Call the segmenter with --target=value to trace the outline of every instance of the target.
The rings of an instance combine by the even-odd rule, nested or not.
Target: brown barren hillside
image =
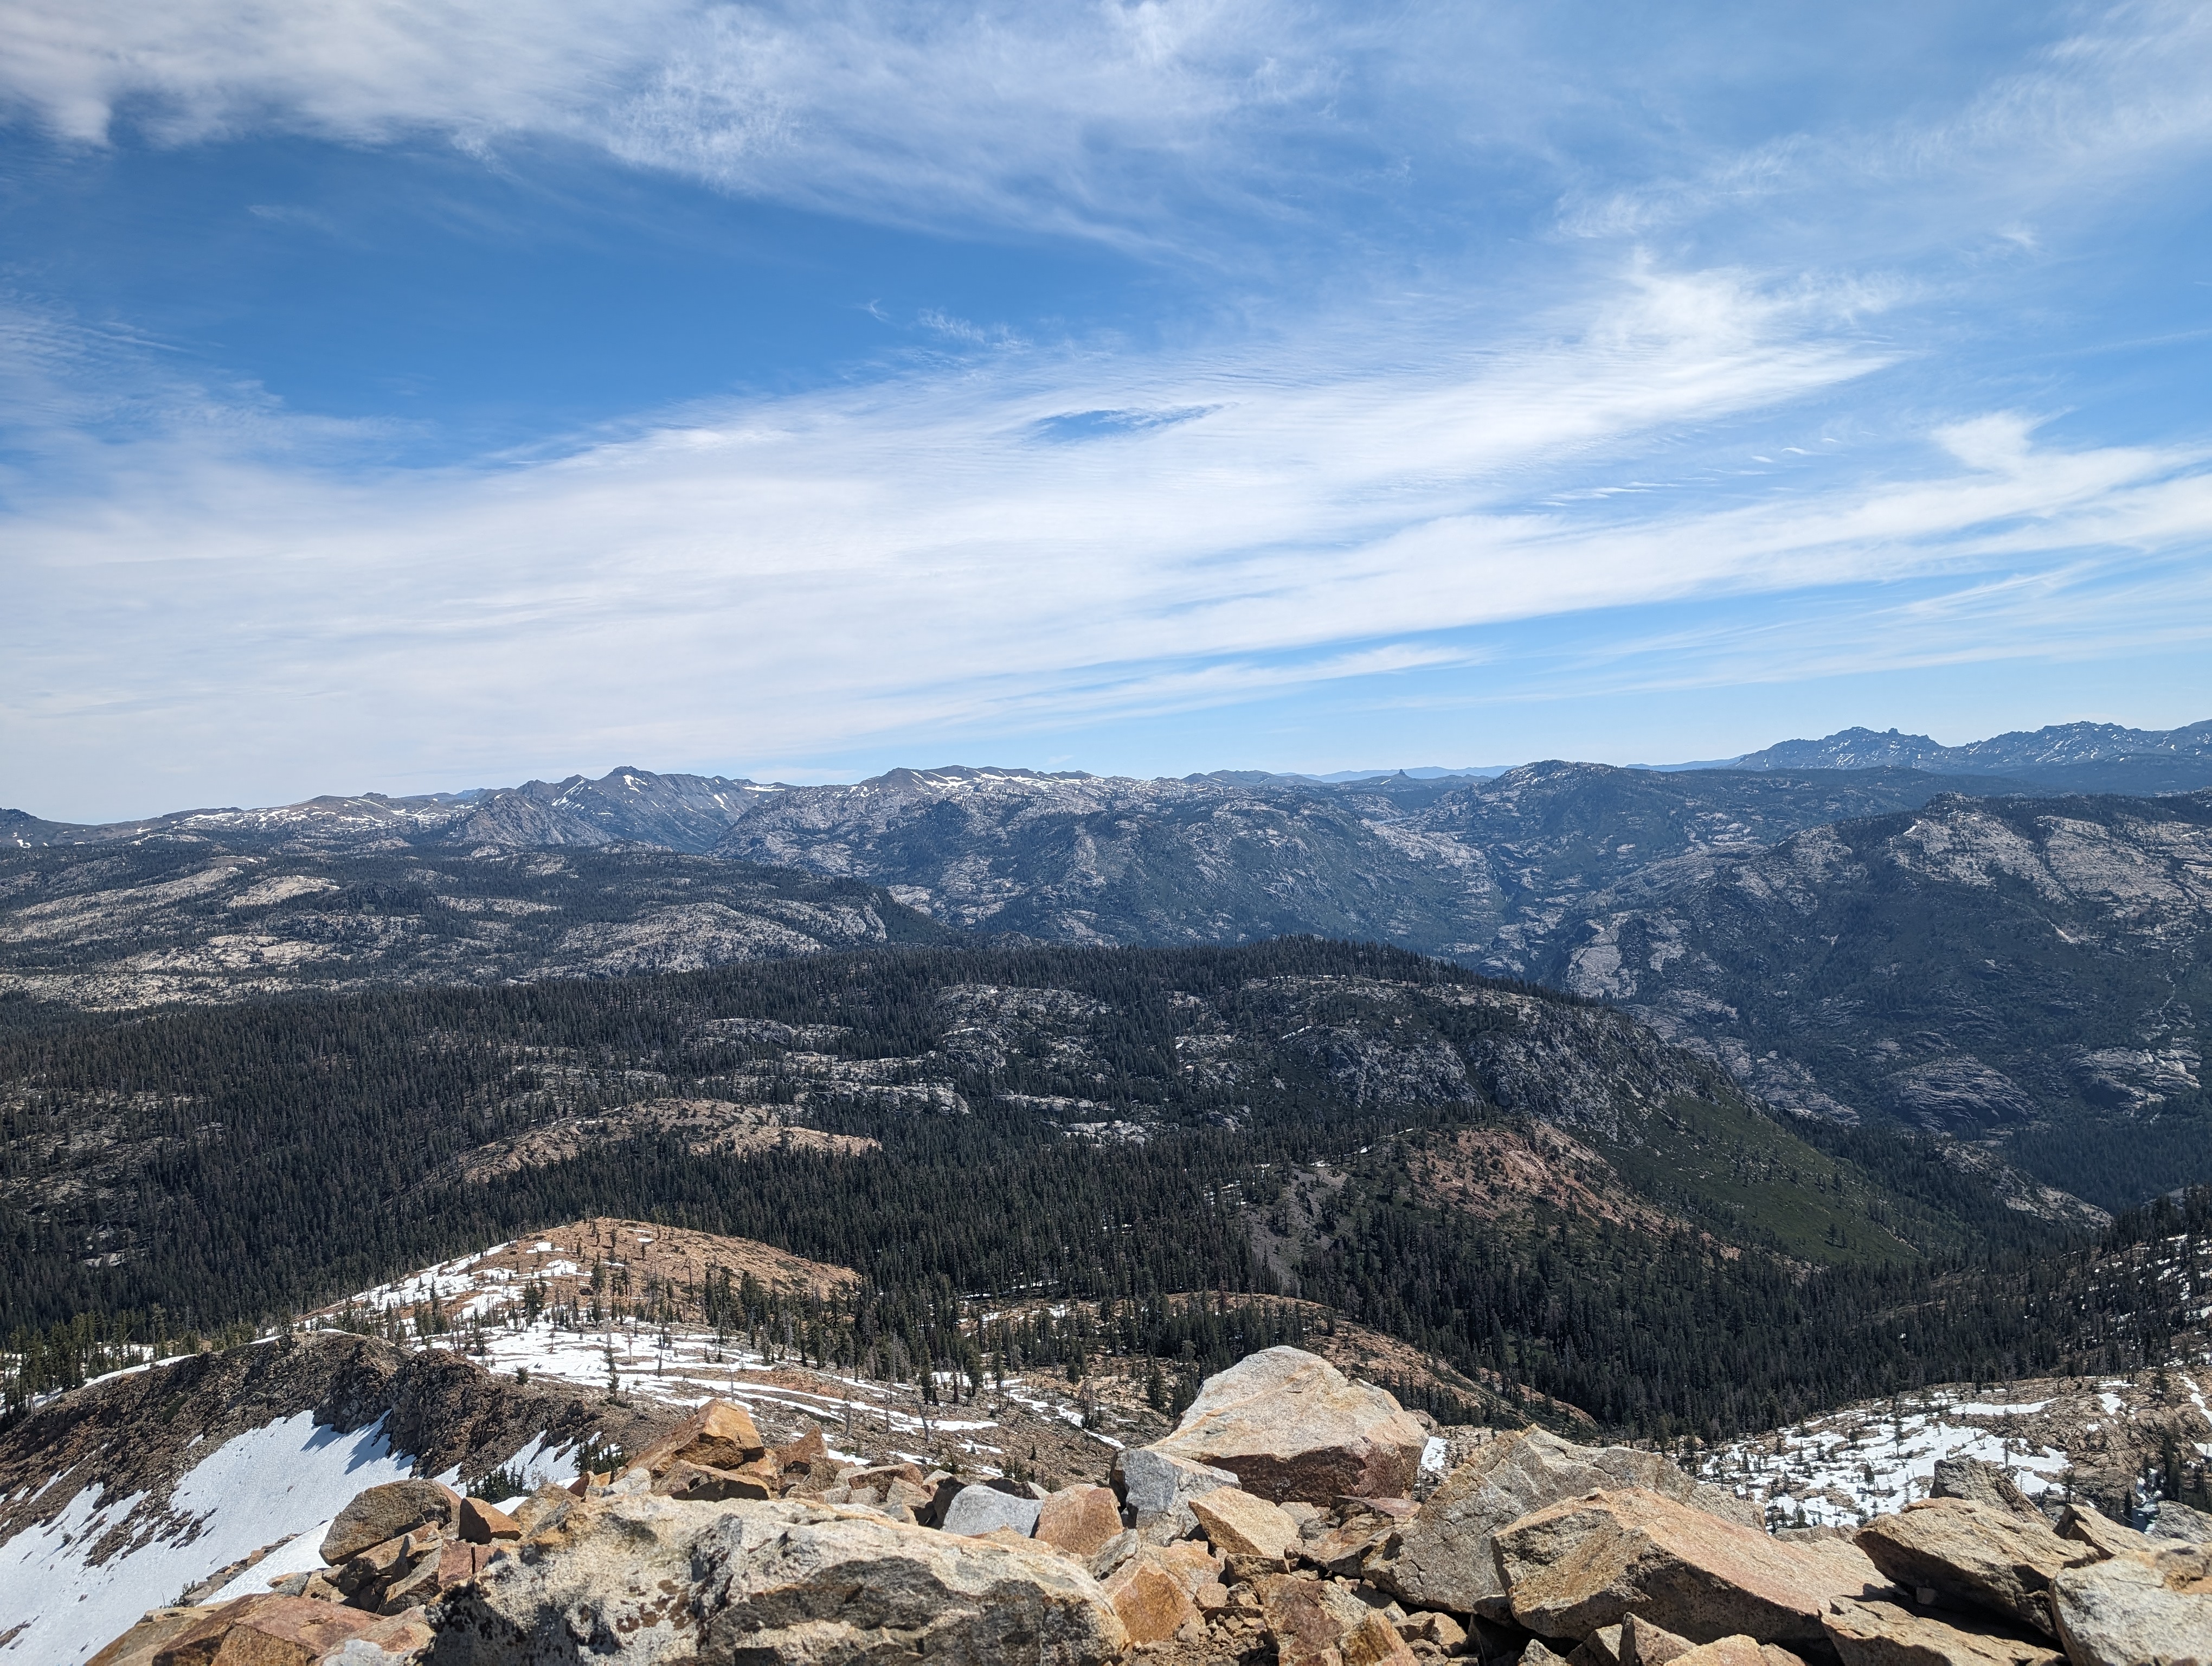
[[[351,1308],[392,1309],[410,1321],[434,1300],[457,1318],[471,1312],[488,1320],[537,1286],[548,1307],[575,1306],[592,1300],[594,1269],[603,1269],[601,1296],[617,1316],[679,1323],[704,1322],[703,1295],[712,1274],[738,1284],[750,1276],[769,1291],[823,1297],[860,1284],[860,1275],[850,1269],[808,1260],[756,1241],[634,1220],[600,1217],[549,1228],[422,1271],[330,1305],[311,1318],[337,1317]]]

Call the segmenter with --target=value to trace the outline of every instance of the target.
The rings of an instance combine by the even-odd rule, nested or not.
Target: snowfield
[[[210,1450],[178,1484],[167,1511],[132,1519],[141,1496],[111,1499],[87,1487],[52,1523],[20,1533],[0,1547],[0,1658],[35,1666],[76,1666],[134,1622],[145,1609],[167,1603],[222,1567],[280,1541],[304,1538],[310,1556],[329,1520],[362,1488],[410,1474],[412,1460],[392,1450],[380,1422],[348,1435],[315,1426],[312,1413],[305,1412],[242,1434]],[[120,1529],[130,1535],[125,1545],[94,1566],[89,1556],[106,1534]],[[242,1589],[265,1590],[270,1563],[241,1577]]]

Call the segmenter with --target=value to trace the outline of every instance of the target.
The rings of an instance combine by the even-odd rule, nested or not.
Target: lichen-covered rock
[[[2180,1666],[2212,1662],[2212,1546],[2185,1545],[2151,1552],[2131,1552],[2092,1565],[2062,1571],[2053,1578],[2049,1593],[2059,1635],[2075,1666]]]
[[[319,1550],[325,1562],[334,1565],[346,1561],[364,1550],[428,1524],[448,1532],[457,1528],[461,1504],[459,1495],[440,1483],[426,1480],[404,1480],[369,1487],[356,1495],[335,1517]]]
[[[2063,1540],[2044,1521],[2022,1517],[2000,1507],[1951,1499],[1933,1499],[1916,1502],[1896,1514],[1879,1517],[1856,1535],[1855,1541],[1889,1579],[1909,1590],[1931,1590],[1939,1600],[1998,1614],[2050,1633],[2053,1629],[2045,1594],[2054,1576],[2067,1568],[2101,1559],[2102,1553],[2086,1544]]]
[[[1844,1544],[1795,1547],[1646,1490],[1628,1487],[1554,1505],[1518,1520],[1495,1534],[1494,1547],[1516,1621],[1545,1637],[1577,1639],[1634,1614],[1696,1645],[1742,1633],[1764,1643],[1823,1642],[1822,1617],[1836,1597],[1857,1598],[1885,1588],[1871,1562]]]
[[[2212,1543],[2212,1514],[2169,1499],[2159,1502],[2148,1536],[2154,1539],[2197,1544]]]
[[[1543,1431],[1513,1433],[1486,1443],[1455,1470],[1395,1535],[1394,1542],[1367,1571],[1373,1581],[1412,1604],[1502,1620],[1510,1617],[1491,1541],[1496,1530],[1538,1509],[1597,1490],[1641,1487],[1747,1527],[1758,1527],[1756,1512],[1726,1493],[1698,1482],[1661,1455],[1626,1447],[1590,1448],[1576,1445]]]
[[[1172,1433],[1150,1450],[1229,1472],[1243,1491],[1271,1501],[1322,1501],[1342,1496],[1395,1497],[1409,1493],[1418,1476],[1427,1432],[1389,1393],[1368,1384],[1352,1383],[1320,1357],[1290,1347],[1275,1347],[1255,1353],[1206,1381]]]
[[[2045,1645],[1989,1629],[1954,1624],[1948,1620],[1918,1614],[1899,1604],[1872,1600],[1835,1602],[1823,1621],[1831,1642],[1844,1666],[2066,1666],[2065,1657]]]
[[[790,1499],[705,1505],[642,1495],[575,1502],[442,1604],[438,1666],[532,1666],[585,1657],[624,1666],[776,1661],[781,1666],[828,1666],[879,1657],[921,1656],[946,1666],[994,1666],[1008,1659],[1058,1666],[1092,1666],[1115,1657],[1127,1645],[1125,1628],[1096,1582],[1068,1560],[1026,1540],[979,1540],[890,1522],[878,1514]]]

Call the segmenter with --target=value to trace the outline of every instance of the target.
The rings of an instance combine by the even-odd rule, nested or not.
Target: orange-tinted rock
[[[1033,1537],[1069,1554],[1086,1560],[1095,1554],[1123,1529],[1120,1509],[1112,1490],[1106,1487],[1085,1484],[1066,1488],[1042,1502]]]
[[[1676,1658],[1675,1666],[1766,1666],[1759,1643],[1750,1636],[1738,1634],[1693,1647]]]
[[[1858,1597],[1881,1585],[1874,1566],[1844,1545],[1792,1546],[1642,1488],[1627,1488],[1554,1505],[1517,1520],[1494,1535],[1498,1566],[1516,1621],[1547,1637],[1578,1639],[1634,1613],[1698,1645],[1744,1633],[1763,1642],[1823,1641],[1822,1617],[1834,1597]]]
[[[360,1658],[357,1666],[401,1666],[401,1663],[418,1661],[424,1658],[437,1637],[420,1608],[410,1608],[398,1615],[380,1618],[376,1624],[351,1640],[348,1647],[355,1652],[337,1657],[333,1666],[352,1666],[366,1645],[373,1645],[382,1652],[383,1659],[369,1657]]]
[[[1345,1666],[1413,1666],[1416,1657],[1403,1638],[1379,1611],[1370,1609],[1363,1620],[1346,1635],[1339,1648]]]
[[[662,1496],[700,1501],[720,1501],[739,1499],[763,1499],[780,1496],[780,1486],[757,1474],[723,1469],[680,1458],[672,1462],[654,1478],[651,1491]]]
[[[1382,1616],[1333,1581],[1289,1576],[1273,1576],[1258,1582],[1262,1619],[1276,1645],[1279,1666],[1343,1666],[1346,1642],[1372,1620],[1381,1623],[1401,1651],[1411,1654]],[[1380,1646],[1370,1638],[1364,1647]]]
[[[503,1541],[519,1541],[522,1529],[514,1518],[483,1499],[470,1498],[463,1499],[459,1516],[459,1535],[469,1543],[485,1544]]]
[[[1170,1639],[1188,1626],[1203,1626],[1203,1617],[1182,1584],[1158,1567],[1148,1565],[1132,1567],[1108,1586],[1108,1596],[1132,1644],[1156,1643]]]
[[[1691,1648],[1675,1657],[1679,1666],[1806,1666],[1802,1658],[1792,1651],[1772,1644],[1761,1645],[1747,1636],[1737,1635]]]
[[[1600,1627],[1583,1639],[1569,1657],[1569,1666],[1621,1666],[1621,1625]]]
[[[2055,1528],[2060,1539],[2085,1545],[2107,1559],[2130,1551],[2150,1551],[2157,1549],[2157,1542],[2146,1535],[2108,1519],[2089,1504],[2078,1500],[2067,1505]]]
[[[1695,1646],[1689,1641],[1632,1612],[1622,1620],[1620,1650],[1621,1666],[1667,1666]]]
[[[1194,1595],[1202,1585],[1218,1579],[1223,1564],[1203,1545],[1187,1541],[1164,1546],[1142,1546],[1103,1582],[1109,1594],[1140,1570],[1152,1570],[1172,1578],[1187,1595]]]
[[[444,1544],[440,1552],[439,1577],[441,1590],[450,1589],[477,1577],[489,1561],[495,1547],[491,1545],[455,1541]]]
[[[1397,1530],[1394,1523],[1384,1518],[1367,1516],[1328,1530],[1312,1539],[1304,1539],[1294,1547],[1299,1559],[1318,1568],[1346,1577],[1357,1577],[1387,1548]]]
[[[830,1461],[826,1442],[818,1425],[810,1424],[805,1433],[794,1440],[771,1449],[769,1456],[780,1479],[787,1486],[811,1479],[816,1464],[828,1465]]]
[[[1236,1488],[1220,1488],[1190,1500],[1189,1506],[1210,1543],[1225,1554],[1279,1558],[1302,1543],[1297,1523],[1276,1505]]]
[[[158,1650],[206,1618],[212,1610],[205,1606],[181,1606],[149,1609],[130,1629],[107,1644],[87,1663],[85,1666],[150,1666]]]
[[[710,1468],[732,1471],[766,1456],[767,1448],[750,1415],[743,1408],[718,1399],[710,1399],[696,1412],[631,1460],[630,1468],[643,1468],[657,1477],[678,1459]]]
[[[1752,1529],[1763,1526],[1759,1516],[1731,1495],[1700,1484],[1661,1455],[1626,1447],[1577,1447],[1544,1431],[1525,1431],[1499,1437],[1476,1449],[1425,1501],[1368,1573],[1376,1584],[1399,1595],[1408,1605],[1505,1620],[1510,1613],[1492,1543],[1493,1534],[1536,1510],[1600,1491],[1640,1487]]]
[[[271,1596],[246,1596],[221,1605],[155,1652],[152,1666],[310,1666],[319,1656],[377,1626],[378,1617],[362,1611],[311,1599]]]

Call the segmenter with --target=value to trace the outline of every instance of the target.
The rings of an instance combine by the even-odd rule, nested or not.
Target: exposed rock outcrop
[[[902,1459],[836,1467],[820,1435],[772,1449],[740,1408],[712,1400],[620,1467],[497,1507],[418,1478],[368,1487],[342,1511],[324,1541],[328,1566],[275,1578],[271,1594],[215,1607],[156,1610],[100,1655],[97,1666],[530,1666],[590,1658],[637,1666],[848,1666],[921,1657],[947,1666],[1018,1660],[1048,1666],[1104,1666],[1139,1651],[1168,1666],[1413,1666],[1459,1654],[1550,1666],[2170,1666],[2212,1660],[2212,1549],[2154,1540],[2078,1507],[2051,1526],[1996,1501],[1937,1498],[1843,1537],[1778,1537],[1744,1522],[1741,1504],[1637,1449],[1577,1447],[1543,1433],[1451,1436],[1467,1459],[1425,1503],[1352,1493],[1271,1500],[1197,1460],[1156,1447],[1123,1453],[1122,1493],[1082,1484],[1054,1493],[1005,1478],[969,1487]],[[1292,1349],[1206,1384],[1212,1445],[1262,1476],[1375,1477],[1401,1410]],[[1232,1433],[1266,1429],[1278,1435],[1261,1460]],[[759,1491],[702,1498],[701,1476]],[[1953,1484],[1981,1488],[1988,1477],[1965,1469]]]
[[[1162,1450],[1156,1446],[1127,1450],[1115,1458],[1112,1476],[1139,1531],[1158,1541],[1184,1536],[1197,1525],[1188,1506],[1192,1499],[1219,1487],[1238,1486],[1238,1478],[1229,1471]]]
[[[1495,1535],[1496,1554],[1515,1620],[1542,1636],[1579,1639],[1633,1612],[1696,1644],[1742,1633],[1768,1643],[1821,1642],[1830,1602],[1884,1590],[1882,1578],[1865,1556],[1840,1543],[1794,1546],[1710,1516],[1649,1490],[1631,1487],[1549,1506],[1515,1522]]]
[[[2048,1633],[2054,1629],[2045,1594],[2054,1576],[2067,1568],[2100,1559],[2093,1547],[2061,1539],[2040,1517],[2027,1519],[2000,1507],[1953,1498],[1917,1501],[1895,1515],[1879,1517],[1857,1535],[1856,1542],[1889,1579],[1909,1591],[1930,1593],[1923,1601],[1938,1600],[1999,1613]]]
[[[1602,1489],[1637,1486],[1748,1528],[1758,1525],[1756,1508],[1691,1478],[1664,1456],[1628,1447],[1578,1447],[1540,1430],[1506,1435],[1488,1444],[1451,1474],[1398,1533],[1370,1571],[1376,1582],[1412,1604],[1503,1619],[1510,1617],[1491,1539],[1495,1531],[1541,1507]]]
[[[1127,1642],[1123,1626],[1094,1580],[1045,1547],[975,1539],[890,1522],[872,1512],[793,1499],[710,1505],[637,1496],[576,1500],[445,1604],[436,1659],[474,1666],[505,1666],[577,1655],[633,1663],[753,1659],[807,1666],[893,1651],[982,1666],[1017,1658],[1057,1666],[1085,1666],[1115,1658]]]
[[[2212,1661],[2212,1547],[2185,1546],[2149,1553],[2130,1552],[2095,1564],[2062,1571],[2052,1578],[2050,1593],[2057,1633],[2074,1666],[2182,1666],[2183,1663]]]
[[[1152,1450],[1231,1473],[1243,1491],[1272,1501],[1331,1499],[1340,1496],[1401,1497],[1410,1493],[1418,1477],[1427,1432],[1387,1391],[1351,1382],[1325,1360],[1296,1347],[1275,1347],[1256,1353],[1207,1381],[1171,1435],[1152,1444]]]
[[[2045,1644],[1998,1631],[1959,1624],[1963,1616],[1954,1614],[1944,1618],[1922,1614],[1897,1602],[1871,1600],[1835,1602],[1823,1620],[1830,1641],[1844,1666],[2066,1666],[2065,1657]]]

